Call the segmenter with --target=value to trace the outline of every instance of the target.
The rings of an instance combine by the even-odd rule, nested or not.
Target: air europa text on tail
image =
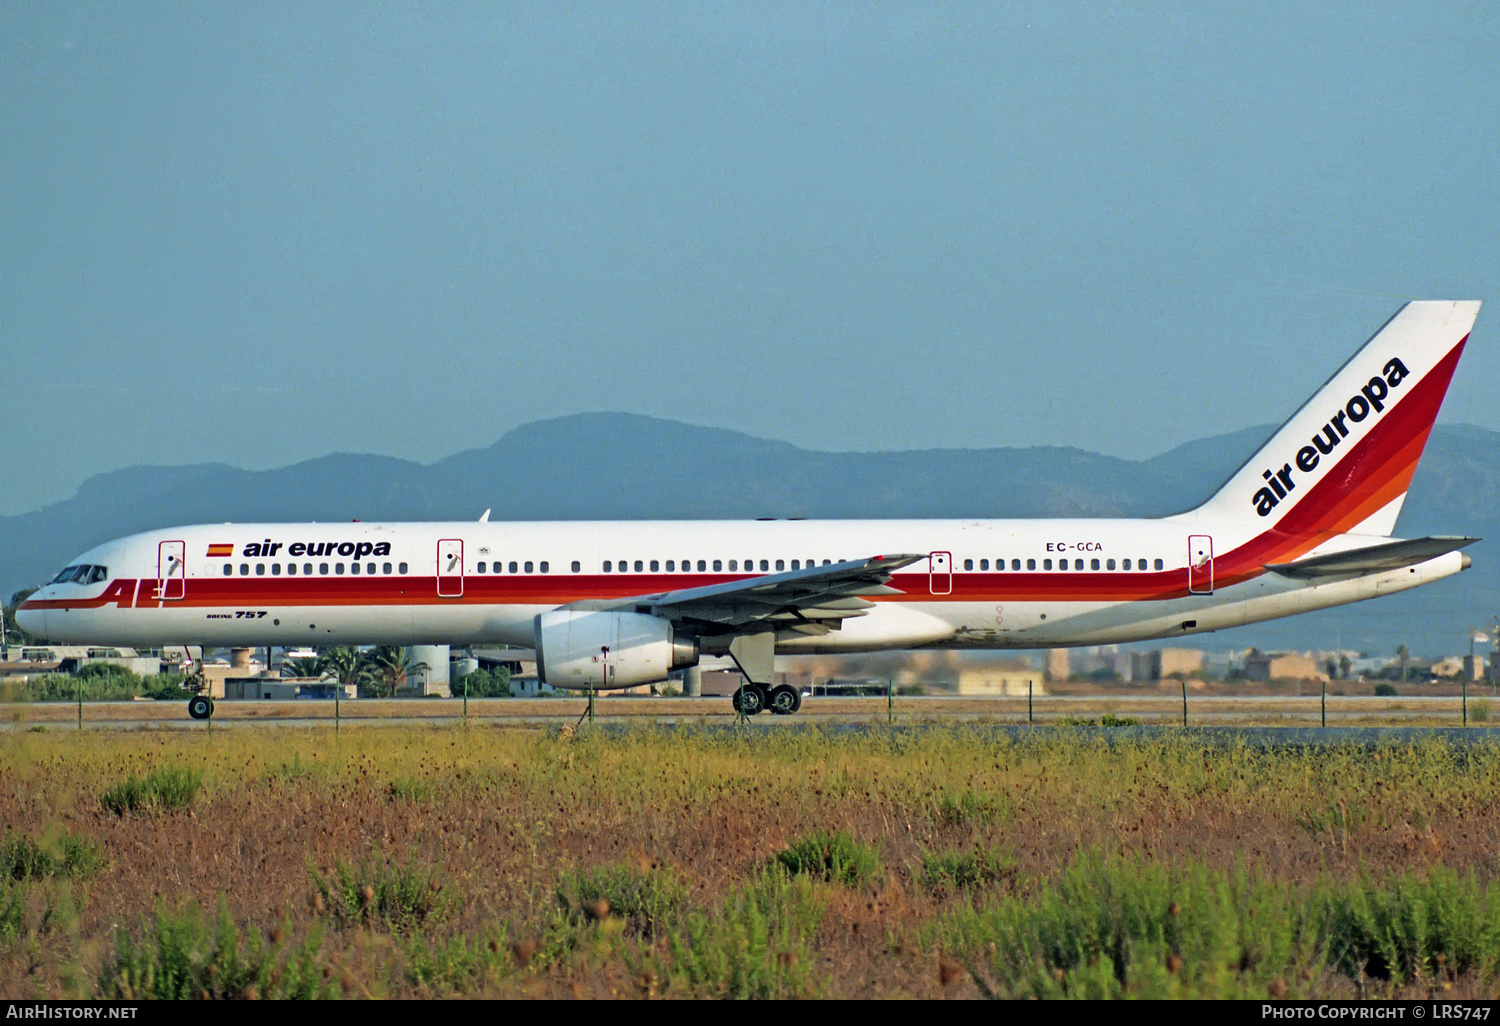
[[[1275,470],[1265,469],[1262,475],[1268,483],[1254,494],[1252,501],[1258,515],[1265,518],[1295,488],[1294,469],[1308,474],[1318,466],[1321,456],[1328,456],[1350,433],[1349,423],[1360,423],[1384,410],[1387,398],[1408,378],[1409,371],[1399,358],[1392,358],[1383,368],[1383,376],[1374,376],[1332,416],[1322,428],[1312,436],[1309,444],[1300,448],[1292,461]]]

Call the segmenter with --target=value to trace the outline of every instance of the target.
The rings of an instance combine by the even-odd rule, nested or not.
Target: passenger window
[[[675,562],[672,560],[667,560],[665,564],[665,568],[667,572],[674,572],[675,566]]]
[[[389,576],[392,572],[392,566],[389,562],[382,564],[382,573]]]
[[[1096,571],[1101,568],[1101,564],[1099,559],[1096,558],[1091,560],[1091,569]]]
[[[1027,561],[1027,570],[1036,570],[1036,560],[1033,558],[1029,558]]]
[[[255,572],[257,576],[264,575],[265,571],[265,565],[259,563],[255,565]]]
[[[539,569],[541,573],[545,574],[550,572],[549,561],[541,561],[539,564]]]
[[[1014,571],[1019,571],[1021,568],[1021,561],[1018,557],[1012,560],[1011,565],[1011,569]]]
[[[783,559],[776,559],[775,562],[775,569],[779,572],[785,570],[785,565]]]
[[[974,568],[974,562],[972,558],[966,558],[964,561],[964,569],[971,572]]]
[[[760,570],[763,572],[767,572],[769,569],[769,564],[767,559],[761,559],[760,562]]]
[[[980,563],[980,567],[981,571],[987,571],[989,568],[989,559],[981,559]],[[997,569],[1001,566],[997,561]]]
[[[342,575],[345,571],[345,567],[343,563],[336,563],[334,566],[334,570],[336,575]]]
[[[1127,571],[1132,569],[1132,560],[1128,558],[1122,559],[1122,569]]]
[[[612,562],[608,560],[604,561],[603,560],[602,569],[603,573],[608,573],[612,572]]]
[[[1052,570],[1052,560],[1049,558],[1043,561],[1043,570]]]
[[[650,571],[654,573],[659,572],[660,568],[659,560],[650,560]]]
[[[403,562],[398,565],[398,572],[401,574],[406,574],[408,571],[408,563]]]
[[[524,572],[528,574],[533,573],[533,562],[527,560],[524,564]]]
[[[576,573],[581,572],[581,563],[577,560],[571,562],[571,572]]]
[[[371,575],[374,575],[376,572],[376,566],[373,562],[366,565],[366,572]]]
[[[329,564],[325,563],[319,564],[319,575],[327,575],[329,572]]]
[[[697,560],[697,570],[703,573],[706,569],[706,560]],[[716,560],[714,562],[714,570],[719,571],[721,568],[720,561]]]
[[[1074,569],[1079,571],[1083,570],[1085,565],[1083,559],[1079,558],[1074,560]]]
[[[271,564],[271,574],[274,576],[280,576],[281,566],[278,562],[277,564]]]
[[[228,576],[233,574],[233,568],[231,564],[226,563],[224,566],[224,575]]]
[[[800,560],[794,559],[791,562],[791,570],[800,570]]]
[[[361,566],[356,562],[350,564],[350,573],[356,575],[360,574]]]
[[[1164,563],[1162,559],[1158,558],[1154,562],[1154,566],[1156,570],[1160,570],[1164,569]]]
[[[508,565],[508,572],[513,574],[518,572],[518,565],[516,561],[511,561]]]
[[[484,561],[482,561],[477,564],[477,573],[482,574],[487,573],[487,563]]]
[[[1116,560],[1112,558],[1106,561],[1106,569],[1112,571],[1116,569]]]
[[[241,564],[240,569],[240,573],[242,576],[249,575],[250,569],[248,564]]]

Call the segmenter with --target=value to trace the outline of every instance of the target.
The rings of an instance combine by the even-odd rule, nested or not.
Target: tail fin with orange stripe
[[[1246,522],[1288,533],[1390,535],[1422,451],[1480,307],[1479,301],[1421,301],[1408,303],[1304,404],[1207,503],[1182,518],[1218,522]]]

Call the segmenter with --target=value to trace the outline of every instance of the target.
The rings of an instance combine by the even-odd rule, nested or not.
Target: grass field
[[[1422,745],[1287,753],[1203,748],[1184,740],[1112,744],[1059,728],[1016,742],[958,728],[900,735],[762,731],[671,734],[647,728],[608,735],[459,725],[326,730],[76,732],[47,728],[6,734],[0,768],[0,992],[8,997],[565,996],[611,997],[940,996],[1494,996],[1500,992],[1500,891],[1495,890],[1500,750]]]

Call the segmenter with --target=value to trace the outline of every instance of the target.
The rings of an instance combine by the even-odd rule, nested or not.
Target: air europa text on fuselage
[[[1311,444],[1300,447],[1293,461],[1276,470],[1266,469],[1262,474],[1269,485],[1258,490],[1251,499],[1257,514],[1265,518],[1295,487],[1293,465],[1303,473],[1310,473],[1318,466],[1321,456],[1328,456],[1350,433],[1349,422],[1358,423],[1384,410],[1387,397],[1404,382],[1409,372],[1399,358],[1392,358],[1383,368],[1383,376],[1374,376],[1330,418],[1326,424],[1310,440]]]
[[[285,545],[287,557],[314,556],[331,556],[335,555],[357,558],[389,555],[391,551],[390,542],[352,542],[348,541],[304,542],[299,541]],[[276,556],[283,547],[283,543],[268,540],[258,543],[249,543],[244,546],[241,556],[267,558]]]

